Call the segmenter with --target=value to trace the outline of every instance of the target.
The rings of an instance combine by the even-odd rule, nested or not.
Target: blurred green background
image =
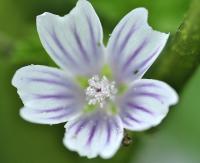
[[[100,163],[106,162],[121,163],[200,163],[200,104],[199,100],[200,96],[200,68],[194,75],[181,92],[180,97],[180,103],[171,109],[167,117],[159,127],[142,133],[133,133],[133,143],[127,147],[122,147],[112,159],[107,160],[103,160],[99,158],[91,160],[79,157],[77,153],[71,152],[63,147],[62,141],[64,130],[63,124],[51,126],[43,125],[37,125],[26,122],[20,118],[18,113],[22,104],[15,90],[11,85],[11,80],[13,75],[17,69],[25,65],[32,64],[54,65],[42,47],[39,40],[36,30],[35,17],[40,14],[47,11],[61,15],[67,14],[75,5],[76,1],[70,0],[57,0],[53,1],[47,0],[0,0],[0,95],[0,163],[71,163],[75,162],[80,163],[89,163],[93,162]],[[105,37],[105,42],[114,27],[123,16],[134,8],[143,6],[149,10],[149,23],[156,29],[165,32],[169,32],[173,35],[176,31],[183,20],[192,0],[103,0],[93,0],[91,1],[99,16],[103,25]]]

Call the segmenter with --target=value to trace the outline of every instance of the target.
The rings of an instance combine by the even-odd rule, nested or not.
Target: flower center
[[[113,81],[109,81],[104,75],[101,79],[98,75],[96,75],[94,76],[88,80],[88,86],[85,91],[86,96],[86,100],[87,100],[89,105],[94,105],[99,104],[102,109],[107,100],[112,100],[114,99],[117,92],[117,90],[115,86],[115,82]]]

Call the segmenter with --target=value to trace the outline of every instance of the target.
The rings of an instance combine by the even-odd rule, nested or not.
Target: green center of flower
[[[106,76],[104,76],[101,78],[97,75],[94,76],[88,80],[88,82],[89,86],[88,86],[85,91],[86,97],[87,102],[88,100],[88,105],[95,105],[99,104],[100,108],[103,108],[107,101],[111,100],[112,101],[113,101],[117,92],[116,85],[115,87],[115,83],[113,80],[112,82],[108,80]]]
[[[119,96],[125,93],[127,89],[127,86],[124,84],[119,84],[117,85],[113,79],[112,71],[108,65],[104,65],[100,74],[101,75],[95,75],[90,78],[85,77],[81,76],[78,76],[76,79],[77,82],[80,86],[82,88],[85,90],[85,94],[87,103],[84,108],[84,111],[89,112],[91,112],[97,109],[98,108],[104,108],[108,111],[113,114],[117,113],[117,107],[115,102],[116,96]]]

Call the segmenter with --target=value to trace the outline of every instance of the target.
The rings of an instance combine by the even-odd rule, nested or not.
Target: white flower
[[[49,13],[45,13],[37,17],[37,28],[42,44],[48,53],[61,69],[37,65],[32,65],[24,67],[18,70],[14,76],[12,83],[17,89],[24,105],[19,114],[26,120],[34,123],[45,124],[55,124],[67,122],[65,126],[66,130],[65,136],[63,140],[65,146],[72,151],[76,151],[82,156],[86,156],[91,159],[99,155],[103,158],[109,158],[113,156],[120,146],[123,136],[124,129],[135,131],[142,131],[159,124],[168,112],[169,106],[177,103],[178,97],[175,91],[165,83],[160,81],[148,79],[141,79],[144,74],[150,67],[164,47],[168,38],[168,34],[158,32],[153,30],[147,23],[147,10],[143,8],[138,8],[132,11],[124,17],[116,27],[110,37],[106,48],[103,43],[103,36],[102,27],[98,17],[90,3],[85,0],[79,0],[75,8],[67,15],[62,17]]]

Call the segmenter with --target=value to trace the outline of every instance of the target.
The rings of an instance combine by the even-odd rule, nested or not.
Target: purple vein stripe
[[[126,35],[124,39],[121,43],[119,50],[119,54],[121,54],[121,53],[125,48],[127,46],[128,42],[130,39],[134,34],[137,29],[136,26],[137,22],[135,22],[132,26],[128,33]]]
[[[146,38],[143,42],[142,40],[142,42],[135,50],[132,54],[133,55],[129,55],[131,56],[127,59],[122,68],[122,72],[123,70],[124,72],[131,63],[140,53],[145,47],[147,45],[148,41]]]
[[[74,24],[72,29],[75,39],[76,43],[77,41],[78,48],[80,51],[80,52],[82,55],[85,61],[89,62],[90,60],[89,59],[86,51],[85,48],[84,48],[80,38],[77,32],[76,25]]]
[[[67,108],[60,107],[58,108],[51,109],[41,110],[36,110],[37,113],[57,113],[57,112],[66,110]]]
[[[76,62],[74,60],[63,46],[56,34],[54,27],[52,30],[52,33],[49,32],[50,36],[52,37],[54,41],[61,51],[67,58],[69,61],[76,65]]]
[[[41,95],[35,94],[35,97],[38,99],[53,99],[51,98],[60,100],[63,99],[70,99],[74,97],[74,96],[66,94],[59,94],[45,95]]]
[[[127,19],[125,23],[124,21],[124,24],[120,27],[118,31],[117,30],[116,38],[114,38],[114,43],[113,41],[112,49],[116,49],[117,44],[121,35],[122,35],[122,32],[126,25],[128,21]],[[115,51],[113,54],[117,54]]]
[[[160,86],[153,83],[143,83],[141,84],[135,85],[134,89],[135,88],[140,88],[151,87],[162,88]]]
[[[47,47],[51,52],[56,59],[61,63],[62,63],[63,66],[66,65],[66,62],[64,61],[62,56],[58,55],[58,54],[51,46],[45,38],[46,37],[42,36],[44,38],[44,42]],[[65,59],[66,61],[66,58]]]
[[[106,128],[107,126],[107,138],[106,143],[108,144],[110,142],[111,134],[111,125],[108,119],[107,123]]]
[[[57,77],[63,79],[62,77],[63,76],[58,74],[61,72],[57,72],[56,73],[57,69],[48,67],[48,68],[45,67],[44,69],[43,67],[41,71],[37,71],[39,70],[37,69],[33,71],[37,72],[50,75],[53,77]],[[58,71],[60,71],[59,69]],[[50,69],[52,70],[49,70]]]
[[[67,88],[69,88],[67,84],[67,83],[61,81],[57,81],[52,79],[48,79],[34,78],[29,78],[27,79],[31,82],[38,82],[51,84],[56,85],[63,86]]]
[[[89,28],[91,38],[91,42],[93,54],[98,54],[97,51],[97,44],[94,33],[94,29],[93,29],[91,20],[87,14],[86,16]],[[97,37],[100,39],[99,29],[100,30],[99,28],[98,33],[99,36]]]
[[[71,108],[75,106],[75,104],[73,103],[71,104],[70,104],[67,106],[62,106],[54,108],[46,109],[42,109],[34,110],[38,113],[56,113],[60,111],[65,111],[70,109],[68,108]]]
[[[81,130],[85,127],[88,122],[88,119],[85,119],[81,122],[83,123],[80,123],[75,132],[75,135],[78,135]]]
[[[152,115],[154,113],[152,112],[146,108],[142,106],[135,104],[129,102],[128,104],[127,102],[128,107],[132,108],[133,109],[137,109]]]
[[[63,118],[70,115],[71,113],[72,115],[75,111],[72,109],[66,109],[65,111],[61,112],[60,111],[60,115],[53,116],[51,117],[47,117],[47,119],[54,119],[54,120]]]
[[[163,101],[163,96],[160,95],[155,93],[142,92],[138,92],[136,93],[135,91],[133,95],[140,96],[147,96],[155,99],[161,102],[161,103],[165,103]]]
[[[125,117],[123,118],[122,119],[123,124],[125,124],[129,126],[132,126],[132,124],[128,121],[127,120]]]
[[[98,124],[98,122],[96,121],[93,126],[89,134],[88,140],[87,141],[87,145],[90,144],[95,134]]]
[[[126,118],[127,118],[137,123],[141,123],[142,121],[139,120],[134,117],[128,113],[125,114]]]
[[[68,82],[70,81],[66,79],[68,78],[64,78],[64,74],[60,75],[57,73],[53,71],[46,70],[38,71],[37,69],[36,73],[37,72],[50,75],[53,77],[58,78],[60,80],[65,82],[65,84],[70,85],[71,88],[73,86],[72,83]]]
[[[154,62],[150,62],[158,53],[160,51],[160,47],[158,47],[153,53],[149,55],[149,57],[142,62],[137,66],[136,70],[140,70],[140,72],[144,73],[143,72],[147,69],[145,68],[148,67],[150,63],[150,65]],[[141,70],[142,68],[143,70],[142,72]]]
[[[147,83],[142,83],[136,84],[132,87],[137,89],[140,88],[153,88],[151,87],[155,88],[162,89],[164,90],[164,89],[161,85],[154,83],[149,82]]]
[[[113,117],[112,124],[114,125],[115,129],[118,129],[116,130],[120,129],[120,127],[116,119],[114,118]]]

